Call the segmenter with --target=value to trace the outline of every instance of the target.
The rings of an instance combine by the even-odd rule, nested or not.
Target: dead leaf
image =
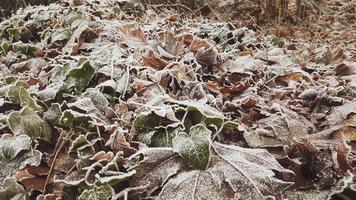
[[[156,55],[151,49],[147,54],[142,56],[143,59],[143,63],[147,66],[151,67],[155,69],[162,69],[166,67],[168,63],[162,59],[157,56]]]

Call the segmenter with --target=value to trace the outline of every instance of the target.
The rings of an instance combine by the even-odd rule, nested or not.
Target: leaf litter
[[[0,199],[11,199],[196,199],[335,199],[352,197],[355,193],[356,144],[355,69],[356,64],[349,47],[341,45],[334,49],[329,46],[308,46],[304,43],[287,44],[290,40],[243,27],[236,27],[231,23],[180,15],[174,10],[143,9],[141,4],[130,1],[65,1],[44,6],[28,6],[0,23],[0,67],[0,128]]]

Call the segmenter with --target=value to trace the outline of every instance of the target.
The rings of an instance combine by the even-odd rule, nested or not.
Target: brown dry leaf
[[[356,141],[356,114],[353,114],[345,120],[344,121],[342,128],[342,132],[344,140],[348,142],[352,141]]]
[[[296,72],[292,72],[287,74],[286,74],[279,77],[277,78],[280,80],[286,83],[289,83],[291,81],[301,81],[303,77],[304,76],[300,73]]]
[[[232,86],[225,86],[221,88],[220,87],[220,92],[226,96],[232,96],[237,95],[251,87],[250,82],[247,80],[242,82],[238,85]]]
[[[137,28],[135,24],[124,24],[126,25],[122,25],[119,29],[120,30],[123,41],[127,45],[133,48],[138,48],[144,46],[147,40],[146,37],[145,33],[139,28]]]
[[[183,37],[183,42],[186,46],[190,47],[188,46],[192,46],[190,45],[192,44],[194,40],[194,36],[191,34],[185,34]]]
[[[178,36],[173,32],[168,32],[164,34],[162,39],[161,46],[158,46],[157,48],[161,56],[165,58],[172,59],[179,55],[183,52],[183,41],[184,39]]]
[[[352,70],[350,66],[345,65],[347,64],[342,63],[340,64],[338,64],[334,69],[334,70],[336,74],[336,75],[341,76],[345,76],[350,75],[352,74]]]
[[[329,126],[333,126],[342,124],[351,114],[356,114],[356,101],[350,101],[352,102],[348,102],[341,106],[335,107],[331,110],[331,114],[327,116],[326,122],[327,122]]]
[[[331,59],[331,62],[334,62],[338,60],[343,57],[344,57],[344,53],[342,49],[340,48],[338,48],[334,53]]]
[[[110,139],[107,141],[105,145],[110,147],[114,152],[121,151],[123,151],[125,155],[130,155],[135,153],[136,151],[137,150],[132,147],[131,147],[130,143],[126,141],[125,134],[124,136],[125,131],[121,128],[117,128],[117,130],[113,132],[110,136]]]
[[[244,81],[243,80],[240,84],[232,86],[219,86],[219,84],[215,82],[210,82],[206,83],[208,89],[214,92],[222,93],[223,95],[227,97],[234,96],[241,94],[244,91],[251,87],[251,86],[248,80]]]
[[[332,168],[335,172],[342,174],[349,170],[353,172],[354,170],[349,160],[349,156],[351,152],[351,148],[346,143],[343,135],[341,130],[341,126],[337,126],[320,132],[297,139],[298,146],[299,145],[303,144],[303,146],[308,148],[308,151],[313,152],[314,156],[319,158],[318,154],[322,152],[329,151],[331,152],[329,156],[332,161],[333,161]]]
[[[209,49],[200,48],[195,55],[195,57],[198,63],[205,67],[215,66],[213,65],[217,64],[218,54],[215,48],[207,48]]]
[[[46,179],[46,177],[30,177],[32,178],[23,179],[20,181],[25,187],[26,188],[30,190],[36,190],[40,192],[43,192],[43,189],[45,185]]]
[[[168,63],[164,60],[158,57],[154,51],[150,50],[146,55],[142,55],[142,57],[144,65],[151,67],[158,70],[162,69],[166,67]]]
[[[49,169],[48,167],[42,167],[40,166],[36,167],[28,166],[15,174],[16,178],[16,179],[25,186],[26,189],[31,190],[36,190],[42,192],[43,192],[44,187],[47,176]]]
[[[171,15],[168,19],[173,22],[175,22],[179,20],[179,15]]]
[[[195,54],[202,48],[203,50],[207,50],[211,47],[210,43],[206,40],[201,39],[197,38],[196,38],[194,39],[193,39],[189,47],[189,50]],[[188,42],[186,41],[190,41],[190,39],[189,35],[187,35],[185,41],[185,43],[190,43]]]

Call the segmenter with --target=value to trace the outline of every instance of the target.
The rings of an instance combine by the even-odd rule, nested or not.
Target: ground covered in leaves
[[[86,1],[64,1],[46,6],[26,7],[0,23],[0,79],[0,199],[72,200],[143,199],[234,199],[258,200],[268,198],[297,200],[350,199],[356,194],[355,176],[356,158],[356,81],[355,42],[345,24],[337,24],[328,30],[315,31],[312,26],[308,29],[312,32],[278,28],[267,29],[271,34],[237,26],[232,23],[188,16],[173,10],[146,10],[139,4],[121,1]],[[320,39],[308,43],[307,33]],[[341,29],[333,35],[335,26]],[[331,37],[332,45],[324,41]]]

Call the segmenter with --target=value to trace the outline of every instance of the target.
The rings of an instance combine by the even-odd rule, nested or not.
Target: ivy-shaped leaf
[[[147,115],[141,115],[136,118],[134,122],[134,127],[141,132],[147,132],[155,130],[155,128],[161,125],[162,126],[161,122],[163,121],[162,117],[161,117],[154,113],[151,113]]]
[[[88,125],[89,121],[93,120],[92,119],[90,115],[81,113],[71,110],[67,110],[63,112],[62,115],[59,120],[59,123],[64,126],[71,127],[81,125]]]
[[[20,199],[21,196],[25,196],[25,192],[26,193],[22,185],[19,184],[14,177],[8,177],[10,178],[6,178],[3,182],[1,187],[0,185],[0,199],[12,199],[12,198],[16,199]],[[17,195],[18,195],[18,197],[14,197]]]
[[[23,54],[26,55],[30,56],[35,57],[36,52],[40,51],[40,50],[37,46],[29,44],[24,43],[20,41],[12,44],[12,49],[13,47],[14,52],[18,52]]]
[[[37,104],[35,100],[31,97],[28,91],[23,87],[21,87],[19,93],[19,95],[22,107],[27,106],[37,112],[41,113],[43,111],[42,107]]]
[[[26,135],[22,135],[14,136],[8,134],[4,134],[0,139],[0,182],[2,182],[5,177],[10,175],[14,172],[21,169],[27,165],[38,166],[41,160],[41,153],[36,150],[32,150],[30,137]]]
[[[106,185],[102,185],[104,186],[95,186],[90,189],[84,190],[81,195],[80,195],[78,199],[81,200],[108,200],[112,195],[113,190],[110,186]]]
[[[66,64],[62,65],[58,65],[53,68],[50,72],[51,76],[51,81],[54,82],[58,82],[63,81],[66,77],[67,74],[69,70],[70,69],[69,64]]]
[[[29,136],[33,139],[40,137],[44,139],[49,140],[51,139],[51,130],[47,123],[33,110],[26,106],[24,108],[19,111],[15,111],[9,114],[8,118],[7,120],[11,130],[12,130],[15,135],[24,134],[28,135]]]
[[[75,92],[81,92],[89,83],[93,77],[95,73],[95,70],[88,60],[82,59],[78,61],[78,67],[75,68],[70,70],[67,75],[65,79],[61,88],[61,91],[63,91],[67,92],[73,89],[74,89]]]
[[[22,87],[26,89],[30,87],[29,86],[26,82],[22,81],[16,81],[16,82],[9,86],[7,93],[7,97],[8,97],[10,101],[16,104],[17,104],[21,103],[20,94],[20,88]]]
[[[177,135],[173,140],[173,150],[178,153],[183,159],[198,169],[205,170],[209,163],[211,156],[211,131],[203,125],[197,125],[192,127],[191,128],[189,134],[182,132]]]
[[[49,109],[44,113],[43,118],[46,121],[51,125],[59,125],[59,120],[62,114],[61,108],[59,103],[53,103]]]
[[[97,90],[92,88],[88,88],[84,94],[83,92],[83,96],[91,99],[92,102],[97,106],[105,107],[109,106],[109,102],[105,96],[104,95],[104,94]]]
[[[203,123],[207,126],[206,127],[214,131],[216,131],[220,128],[224,121],[223,116],[218,115],[215,113],[213,113],[217,115],[211,115],[213,114],[208,112],[203,112],[206,110],[204,110],[201,105],[200,107],[188,106],[185,110],[186,113],[184,119],[182,119],[186,130],[188,130],[193,126],[198,124]]]

